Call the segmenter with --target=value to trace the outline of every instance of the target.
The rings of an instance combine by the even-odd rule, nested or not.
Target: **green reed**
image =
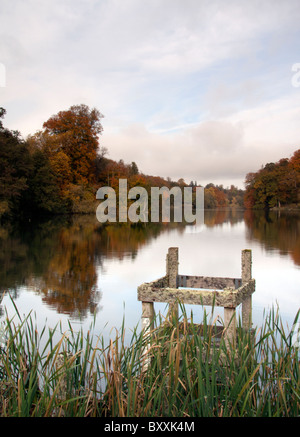
[[[126,345],[124,324],[114,334],[107,345],[101,335],[96,337],[92,333],[74,332],[70,324],[67,333],[62,333],[58,342],[54,342],[54,337],[60,329],[59,325],[52,329],[37,331],[32,314],[22,320],[16,309],[16,316],[11,320],[6,317],[4,328],[7,340],[0,353],[0,416],[57,416],[156,417],[160,416],[177,417],[300,416],[300,387],[299,344],[295,341],[295,332],[284,327],[278,311],[272,310],[265,316],[263,326],[249,332],[242,331],[238,322],[236,347],[226,347],[224,337],[218,338],[216,324],[210,325],[205,312],[201,328],[188,318],[182,305],[182,316],[164,319],[160,314],[155,319],[155,327],[148,338],[137,328],[133,330],[130,343]],[[296,325],[299,318],[299,311],[295,319]],[[147,369],[144,363],[150,358]]]

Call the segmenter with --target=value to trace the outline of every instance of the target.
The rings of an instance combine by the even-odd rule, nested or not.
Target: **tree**
[[[99,137],[103,129],[100,121],[103,116],[96,108],[90,109],[88,106],[82,104],[71,106],[67,111],[62,111],[48,119],[43,125],[45,134],[55,139],[54,143],[57,147],[56,152],[61,151],[65,153],[70,158],[70,166],[72,174],[72,182],[76,184],[87,184],[94,181],[94,167],[97,156],[97,152],[99,145]]]
[[[290,166],[296,171],[300,174],[300,149],[296,150],[290,160]]]
[[[41,150],[35,150],[31,156],[31,171],[30,176],[28,179],[28,188],[24,193],[20,202],[23,214],[28,215],[47,213],[56,214],[64,211],[64,207],[63,202],[60,196],[59,188],[55,174],[47,157]]]
[[[6,113],[6,110],[4,108],[0,107],[0,131],[3,130],[3,124],[1,118],[5,118],[4,117]]]
[[[296,198],[299,203],[300,201],[300,149],[296,150],[298,151],[295,151],[289,162],[289,165],[292,170],[294,173],[294,182],[296,178]],[[295,175],[296,172],[296,177]]]
[[[28,189],[28,179],[31,172],[31,160],[27,145],[21,138],[19,132],[15,131],[11,131],[3,127],[2,121],[0,119],[0,210],[2,214],[13,212],[18,210],[20,201],[23,194]],[[6,112],[4,108],[0,108],[0,118],[3,118]]]
[[[177,183],[179,187],[183,188],[183,187],[187,186],[187,185],[184,180],[185,179],[182,178],[178,179]]]
[[[130,168],[130,175],[133,176],[131,175],[135,175],[139,174],[138,166],[137,165],[135,162],[132,162]]]
[[[275,163],[268,163],[257,172],[247,174],[245,183],[246,187],[245,200],[245,205],[247,208],[251,208],[255,207],[260,208],[262,207],[268,209],[274,207],[280,207],[287,204],[296,203],[299,198],[300,180],[300,151],[296,151],[290,160],[286,158],[281,159]]]
[[[217,206],[217,201],[215,195],[214,187],[209,186],[211,187],[207,188],[205,188],[204,205],[204,207],[209,209],[218,207]]]

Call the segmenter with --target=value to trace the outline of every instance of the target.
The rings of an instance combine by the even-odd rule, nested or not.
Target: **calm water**
[[[43,326],[46,320],[49,327],[54,327],[60,320],[64,329],[68,329],[68,320],[75,329],[88,330],[96,312],[95,333],[109,336],[112,328],[121,326],[123,318],[130,337],[130,330],[140,322],[141,303],[137,301],[137,286],[165,275],[165,260],[168,247],[179,246],[179,274],[240,277],[242,248],[252,249],[253,259],[253,276],[256,280],[256,291],[253,296],[253,320],[255,325],[262,324],[263,312],[278,304],[283,320],[291,326],[295,315],[300,306],[300,215],[295,213],[273,213],[233,211],[205,211],[205,226],[197,230],[194,226],[160,225],[148,225],[144,227],[136,227],[111,225],[105,228],[101,227],[94,216],[81,216],[66,220],[62,218],[41,223],[30,223],[21,229],[14,225],[9,229],[0,227],[0,289],[5,292],[1,305],[2,315],[5,307],[11,317],[15,311],[7,292],[13,297],[20,313],[26,315],[32,310],[36,317],[38,328]],[[201,307],[193,307],[194,319],[201,319],[202,311]],[[166,313],[165,304],[155,304],[155,310]],[[217,309],[213,315],[223,317],[222,309]]]

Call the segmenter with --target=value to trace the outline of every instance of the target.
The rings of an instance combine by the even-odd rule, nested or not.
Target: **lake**
[[[26,315],[32,310],[39,330],[46,324],[53,328],[60,320],[63,330],[67,330],[69,321],[75,330],[88,330],[95,316],[94,332],[109,338],[112,327],[120,328],[123,318],[129,339],[131,330],[141,321],[141,302],[137,302],[137,287],[142,283],[157,279],[165,274],[166,254],[169,247],[179,247],[179,274],[193,275],[241,277],[241,250],[251,248],[253,261],[252,274],[256,281],[256,290],[253,296],[253,325],[258,326],[262,323],[264,311],[278,304],[283,321],[291,327],[293,320],[300,305],[300,212],[275,212],[228,210],[206,210],[204,226],[198,227],[180,224],[114,225],[104,226],[97,222],[96,217],[88,215],[56,218],[48,221],[29,222],[20,226],[13,224],[8,228],[0,227],[0,291],[5,292],[1,305],[1,318],[5,317],[5,308],[11,318],[16,312],[8,294],[12,296],[20,314]],[[187,306],[188,311],[192,310],[195,321],[201,320],[204,310],[200,307]],[[155,304],[155,310],[166,314],[166,304]],[[216,308],[212,317],[223,317],[222,309]]]

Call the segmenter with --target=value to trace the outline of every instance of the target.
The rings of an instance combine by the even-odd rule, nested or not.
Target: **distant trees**
[[[204,207],[210,209],[224,207],[234,207],[243,208],[243,203],[244,191],[238,188],[233,185],[229,188],[224,188],[223,185],[218,185],[216,186],[212,183],[205,185]]]
[[[112,186],[118,195],[119,179],[127,179],[129,189],[136,186],[145,187],[149,195],[152,187],[166,187],[170,189],[176,186],[183,188],[188,186],[182,177],[177,181],[162,177],[143,174],[139,169],[136,162],[126,163],[121,159],[117,161],[107,158],[108,150],[99,144],[99,137],[103,130],[101,122],[103,115],[95,108],[91,109],[85,105],[74,105],[67,110],[61,111],[51,117],[43,123],[43,129],[23,140],[18,131],[11,131],[5,128],[2,121],[6,111],[0,107],[0,217],[11,216],[31,216],[35,214],[80,213],[95,212],[97,205],[95,194],[98,188],[102,186]],[[208,184],[205,188],[205,208],[216,208],[230,206],[243,207],[243,191],[233,186],[225,188],[221,185]],[[294,183],[293,174],[291,170],[285,177],[282,184],[288,187]],[[295,154],[291,163],[295,172],[299,172],[299,154]],[[193,190],[193,204],[195,204],[196,181],[192,181],[189,185]],[[251,181],[249,176],[249,187]]]
[[[275,163],[269,163],[256,172],[246,174],[245,184],[246,188],[244,201],[247,208],[264,208],[268,209],[274,207],[280,207],[289,204],[295,204],[300,201],[300,148],[293,155],[290,159],[284,158]]]

